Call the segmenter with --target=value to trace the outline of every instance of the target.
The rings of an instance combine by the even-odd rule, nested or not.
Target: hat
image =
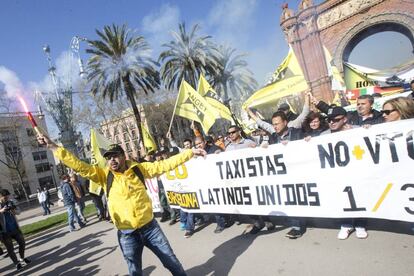
[[[278,111],[286,111],[290,110],[290,106],[286,103],[283,103],[279,105]]]
[[[346,116],[347,115],[347,111],[344,108],[336,106],[335,107],[329,108],[328,112],[327,114],[328,118],[336,118],[334,117],[342,115]]]
[[[122,147],[117,144],[111,144],[103,155],[104,159],[105,158],[112,154],[124,154],[124,151]]]

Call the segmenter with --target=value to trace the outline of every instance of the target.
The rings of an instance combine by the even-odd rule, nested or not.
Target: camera
[[[3,206],[7,212],[8,211],[15,209],[15,208],[14,204],[10,201],[6,201],[8,202],[5,202],[4,206]]]

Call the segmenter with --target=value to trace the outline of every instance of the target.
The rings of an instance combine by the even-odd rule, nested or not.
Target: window
[[[122,128],[122,130],[124,133],[128,131],[128,129],[126,125],[123,125]]]
[[[50,164],[48,163],[42,163],[40,164],[36,164],[35,166],[37,173],[41,173],[43,172],[50,171],[51,167],[50,169]]]
[[[27,136],[31,137],[35,135],[34,130],[31,128],[26,128]]]
[[[109,129],[106,129],[105,132],[105,137],[109,139],[110,138],[110,134]]]
[[[137,138],[135,130],[131,130],[131,135],[133,140],[135,140]]]
[[[132,151],[132,150],[129,143],[126,143],[126,148],[128,152]]]
[[[45,176],[47,177],[43,177],[38,179],[39,185],[39,186],[43,188],[44,187],[48,188],[48,189],[53,187],[53,180],[52,176]]]
[[[119,136],[116,135],[115,138],[115,142],[117,143],[121,142],[119,140]]]
[[[123,134],[123,138],[125,142],[127,142],[131,139],[129,139],[129,135],[127,132]]]
[[[114,126],[114,135],[116,135],[120,132],[118,132],[118,127],[116,126]]]
[[[47,152],[45,151],[41,151],[37,152],[34,152],[32,153],[34,161],[43,160],[47,159]]]

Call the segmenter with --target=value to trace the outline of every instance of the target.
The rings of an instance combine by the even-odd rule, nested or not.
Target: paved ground
[[[242,235],[245,225],[235,225],[220,234],[213,234],[215,225],[211,224],[202,229],[189,239],[185,239],[178,225],[170,226],[161,224],[179,258],[190,275],[340,275],[413,275],[414,265],[412,258],[414,251],[414,236],[409,234],[407,224],[387,223],[394,232],[373,230],[369,231],[370,237],[366,240],[357,240],[354,235],[344,242],[336,239],[337,230],[326,228],[309,228],[303,237],[297,240],[285,239],[284,234],[288,229],[280,228],[272,232],[263,231],[258,235]],[[77,232],[69,233],[67,227],[37,237],[27,242],[27,255],[34,261],[21,272],[17,274],[9,258],[0,257],[0,275],[123,275],[127,275],[127,268],[117,244],[115,231],[112,224],[94,219],[89,222],[87,227]],[[146,248],[143,255],[144,275],[169,275],[155,256]]]

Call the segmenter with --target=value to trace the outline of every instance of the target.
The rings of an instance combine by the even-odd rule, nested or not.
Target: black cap
[[[336,118],[334,117],[342,115],[346,116],[347,115],[347,111],[344,108],[336,106],[335,107],[329,108],[327,116],[329,117],[327,118]]]
[[[279,105],[278,111],[286,111],[290,110],[290,106],[286,103],[283,103]]]
[[[116,144],[111,144],[108,148],[103,155],[104,159],[105,158],[112,154],[124,154],[124,150],[123,149],[120,145]]]

